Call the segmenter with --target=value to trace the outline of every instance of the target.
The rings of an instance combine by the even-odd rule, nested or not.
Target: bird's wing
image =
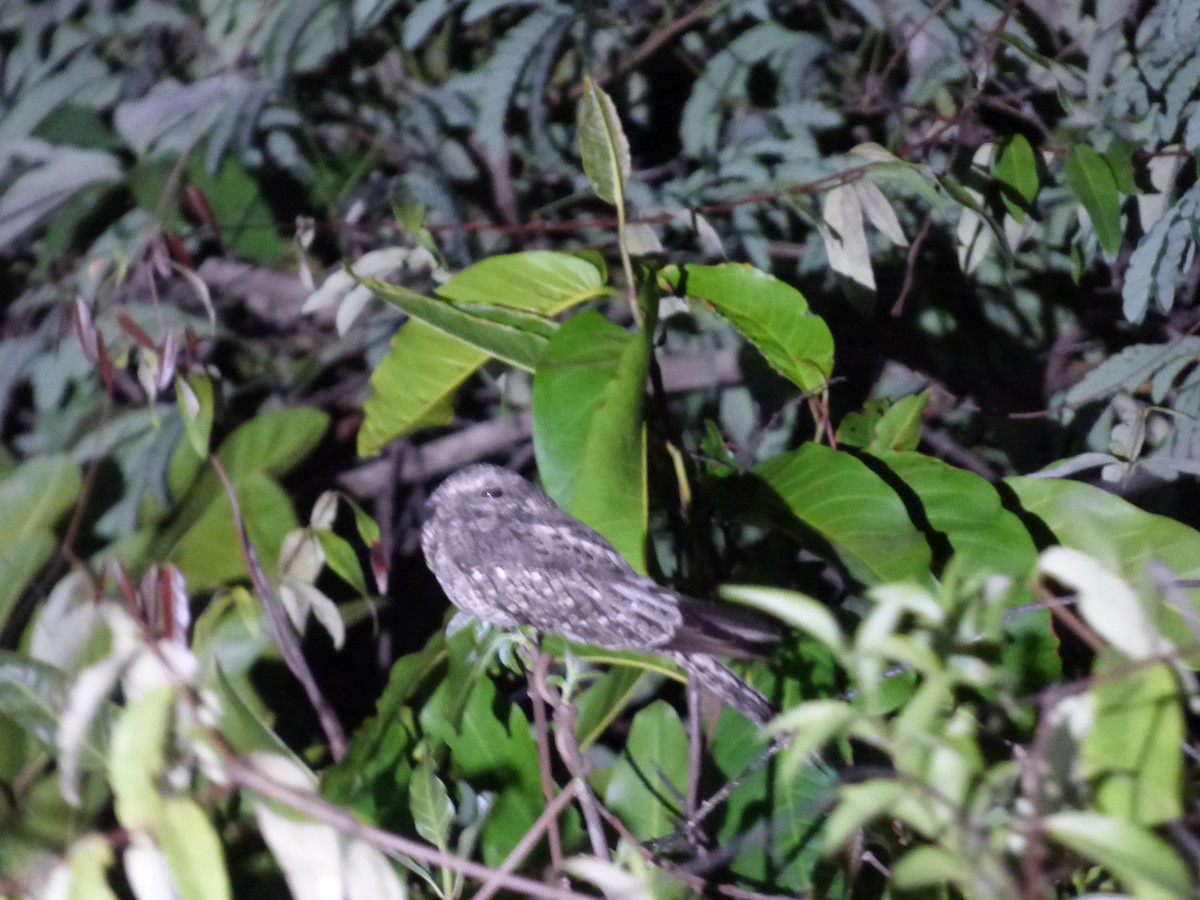
[[[648,603],[647,594],[656,593],[678,611],[678,624],[670,639],[662,648],[683,653],[696,653],[750,659],[762,658],[767,655],[767,646],[779,641],[779,632],[759,617],[739,609],[700,601],[658,585],[648,579],[639,579],[645,583],[637,587],[624,584],[614,587],[615,592],[632,601]]]
[[[612,649],[650,650],[671,640],[682,620],[672,595],[633,572],[606,540],[589,534],[536,523],[520,535],[510,528],[474,523],[446,539],[448,545],[435,553],[455,570],[442,582],[456,585],[450,600],[484,619],[499,624],[522,623],[543,632],[558,633],[578,641]],[[623,596],[611,588],[632,583],[640,585]]]

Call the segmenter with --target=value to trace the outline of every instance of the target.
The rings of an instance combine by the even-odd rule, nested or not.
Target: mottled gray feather
[[[634,572],[607,539],[563,512],[545,493],[512,471],[489,465],[474,465],[451,476],[430,497],[421,541],[426,560],[451,601],[463,611],[502,628],[523,625],[601,647],[659,654],[677,661],[696,680],[757,723],[771,718],[770,704],[763,696],[710,656],[758,657],[764,644],[777,636],[755,617],[688,598]]]

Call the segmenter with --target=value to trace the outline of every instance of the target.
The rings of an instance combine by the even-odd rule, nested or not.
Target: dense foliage
[[[1035,2],[864,0],[830,3],[231,0],[184,3],[14,0],[0,9],[0,263],[7,310],[0,349],[0,635],[0,897],[568,896],[1062,897],[1121,891],[1143,899],[1192,896],[1200,877],[1195,798],[1200,545],[1194,476],[1200,471],[1200,180],[1200,0]],[[665,661],[484,628],[444,632],[445,601],[418,556],[420,503],[441,475],[483,457],[534,474],[563,509],[602,532],[635,568],[691,594],[752,606],[786,633],[770,660],[738,665],[782,710],[766,731],[680,687],[681,674]]]

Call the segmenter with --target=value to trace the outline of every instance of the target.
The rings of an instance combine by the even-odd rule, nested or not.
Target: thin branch
[[[546,713],[546,705],[544,697],[536,690],[531,690],[536,733],[539,767],[543,795],[549,807],[553,807],[556,802],[550,753],[550,731]],[[560,833],[556,819],[549,824],[548,839],[553,869],[561,872],[564,860]],[[550,654],[540,651],[537,666],[543,665],[542,659]],[[543,664],[548,666],[549,662]]]
[[[599,803],[587,780],[590,769],[575,738],[574,729],[577,712],[575,705],[566,702],[558,691],[550,686],[547,679],[551,657],[546,653],[538,657],[531,673],[533,687],[550,705],[554,711],[555,739],[561,758],[580,788],[578,799],[593,853],[599,859],[610,860],[611,856],[598,811]]]
[[[515,870],[536,844],[542,834],[546,833],[552,843],[559,840],[557,830],[558,817],[570,801],[575,798],[579,791],[579,782],[573,780],[567,784],[561,792],[549,802],[546,808],[497,869],[474,896],[472,900],[489,900],[496,893],[506,887],[502,878]],[[561,871],[561,845],[559,851],[560,860],[554,863],[554,871]]]
[[[223,484],[230,503],[242,551],[255,593],[262,604],[268,629],[288,668],[303,687],[329,743],[332,756],[337,762],[345,757],[347,749],[346,735],[331,706],[322,695],[315,678],[304,657],[297,639],[273,585],[267,576],[257,553],[248,535],[234,488],[217,457],[212,455],[210,461]]]

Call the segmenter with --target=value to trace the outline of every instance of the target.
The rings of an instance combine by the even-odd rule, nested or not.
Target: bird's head
[[[541,509],[552,502],[542,491],[512,470],[488,464],[476,464],[461,470],[445,480],[429,498],[425,506],[426,520],[434,516],[455,518],[509,516],[519,509]]]

